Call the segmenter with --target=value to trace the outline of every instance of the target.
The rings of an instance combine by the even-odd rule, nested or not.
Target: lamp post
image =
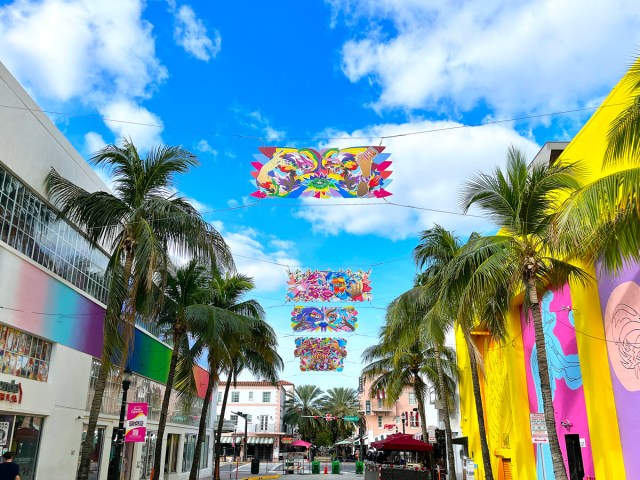
[[[405,434],[405,428],[406,418],[406,414],[404,411],[401,415],[402,427],[402,433]]]
[[[114,457],[112,461],[110,472],[108,476],[109,480],[119,480],[120,474],[122,451],[122,447],[124,443],[125,428],[124,427],[124,421],[127,399],[127,393],[133,377],[133,372],[127,367],[124,371],[122,377],[122,396],[121,405],[118,428],[116,433],[114,436],[115,446]]]
[[[243,418],[244,420],[245,425],[245,429],[243,445],[243,461],[246,462],[247,460],[247,438],[248,420],[248,416],[250,415],[242,412],[231,412]]]

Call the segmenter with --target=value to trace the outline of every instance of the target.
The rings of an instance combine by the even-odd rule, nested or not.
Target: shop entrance
[[[566,434],[565,437],[567,452],[567,457],[569,468],[569,472],[570,480],[583,480],[584,476],[584,469],[582,456],[579,435],[577,434]]]
[[[20,468],[20,475],[22,480],[34,480],[37,462],[38,448],[42,430],[43,418],[34,416],[20,415],[0,414],[0,454],[10,450],[15,453],[14,461]]]

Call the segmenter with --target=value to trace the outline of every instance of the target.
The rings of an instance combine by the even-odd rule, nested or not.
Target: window
[[[218,392],[217,397],[217,402],[219,405],[222,401],[222,392]]]
[[[436,399],[436,393],[435,388],[433,385],[429,390],[429,400],[430,404],[434,404]]]
[[[263,403],[270,403],[271,401],[271,392],[263,392],[262,399]]]
[[[176,473],[177,465],[177,454],[180,436],[179,434],[168,434],[167,439],[166,447],[165,464],[165,473]]]
[[[409,412],[409,426],[412,427],[420,427],[419,415],[418,412],[412,412]]]
[[[383,427],[383,418],[382,416],[378,416],[378,427],[381,428]]]
[[[234,403],[238,403],[240,400],[240,392],[235,391],[231,393],[231,402]]]
[[[417,403],[417,399],[415,393],[416,392],[409,392],[408,397],[409,395],[409,404],[412,405],[416,405]]]
[[[37,338],[29,334],[5,325],[0,325],[0,371],[3,373],[37,381],[46,382],[48,378],[50,359],[52,351],[52,343]]]
[[[232,414],[230,417],[231,420],[235,428],[238,424],[238,415]]]
[[[201,469],[207,468],[209,466],[208,462],[209,458],[209,450],[210,436],[208,435],[207,434],[205,439],[201,445],[201,454],[200,458],[199,467]]]
[[[260,415],[259,417],[260,427],[259,425],[260,431],[264,432],[268,430],[268,422],[269,418],[268,415]]]
[[[378,398],[377,401],[378,409],[383,409],[384,405],[384,400],[380,398]]]
[[[197,435],[195,434],[186,434],[184,442],[183,459],[183,466],[182,471],[186,472],[190,471],[193,462],[193,458],[195,451]]]
[[[371,413],[371,404],[370,400],[366,400],[365,405],[365,413],[366,415],[370,415]]]
[[[249,401],[253,401],[254,399],[254,393],[255,392],[252,391],[248,392],[248,397]]]

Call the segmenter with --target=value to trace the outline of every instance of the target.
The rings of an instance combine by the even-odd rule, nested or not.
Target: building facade
[[[239,381],[230,387],[224,418],[230,422],[234,429],[233,433],[223,434],[221,443],[227,455],[233,455],[233,448],[236,447],[236,454],[240,454],[244,444],[244,435],[246,430],[247,458],[257,458],[277,461],[280,454],[280,439],[288,434],[283,420],[287,393],[293,391],[294,383],[282,380],[275,385],[265,381]],[[217,409],[216,416],[220,415],[223,396],[222,386],[217,395]],[[220,386],[224,385],[227,381],[221,381]]]
[[[586,267],[593,280],[585,285],[569,284],[557,289],[549,289],[542,295],[541,304],[557,429],[566,469],[571,479],[640,479],[640,458],[638,444],[640,429],[640,378],[638,366],[638,347],[640,319],[640,265],[630,262],[616,275],[609,274],[597,264],[595,269]],[[507,324],[507,341],[499,344],[484,332],[475,332],[474,341],[484,359],[484,371],[481,375],[481,386],[488,440],[494,478],[554,479],[548,444],[537,443],[536,418],[542,411],[535,340],[531,323],[522,309],[521,301],[515,300]],[[535,161],[581,162],[585,169],[584,178],[592,181],[615,170],[602,168],[610,124],[632,100],[628,81],[625,77],[612,91],[597,111],[568,145],[545,147]],[[485,479],[470,372],[468,354],[462,334],[458,332],[457,339],[459,364],[462,374],[460,379],[462,430],[468,441],[468,452],[479,467],[475,477]],[[553,150],[563,150],[559,155]]]
[[[1,63],[0,66],[0,174],[0,332],[0,453],[9,450],[16,452],[15,462],[20,465],[21,479],[74,479],[76,473],[80,448],[102,350],[103,324],[107,291],[103,276],[107,263],[107,252],[90,247],[83,233],[70,223],[56,219],[56,211],[48,201],[44,189],[44,179],[52,168],[89,192],[108,188]],[[128,393],[128,402],[149,402],[148,432],[145,442],[126,444],[123,479],[134,480],[149,478],[153,457],[160,404],[168,371],[171,346],[159,338],[154,326],[141,320],[135,331],[135,343],[129,364],[135,375]],[[186,478],[190,469],[200,412],[197,401],[189,408],[174,394],[169,416],[162,462],[168,479]],[[91,479],[105,480],[112,453],[112,433],[117,426],[122,386],[115,377],[108,382],[91,463]],[[203,448],[202,476],[210,472],[213,445],[209,440]],[[209,377],[199,368],[195,373],[201,393]]]

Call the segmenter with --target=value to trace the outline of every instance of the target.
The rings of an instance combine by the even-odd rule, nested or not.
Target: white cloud
[[[163,144],[161,134],[163,130],[163,122],[157,115],[131,101],[122,100],[109,103],[100,108],[100,112],[107,126],[114,134],[117,138],[118,142],[125,138],[131,138],[138,149],[143,152],[148,151],[151,147],[155,147]],[[109,119],[117,120],[126,119],[126,122],[117,121],[109,121]]]
[[[491,125],[480,127],[454,129],[460,125],[454,122],[421,121],[413,123],[380,125],[350,133],[333,132],[328,136],[351,137],[371,137],[371,141],[377,145],[381,135],[391,135],[415,131],[449,128],[453,129],[421,135],[407,136],[385,140],[386,152],[391,153],[392,182],[388,189],[394,195],[388,198],[389,202],[455,212],[459,212],[458,197],[463,182],[479,171],[487,171],[495,165],[504,165],[507,149],[512,144],[523,149],[532,158],[539,148],[535,143],[504,125]],[[300,208],[295,215],[312,223],[313,231],[333,236],[343,232],[359,235],[372,234],[393,239],[403,239],[437,223],[463,234],[473,230],[489,231],[493,228],[483,219],[384,205],[365,205],[369,203],[382,203],[379,199],[336,200],[332,203],[362,203],[362,205],[325,207],[327,200],[308,199],[304,202],[309,206]],[[331,146],[351,146],[354,141],[340,140]],[[322,207],[313,207],[322,203]]]
[[[264,140],[277,140],[286,137],[286,132],[273,127],[270,120],[262,114],[259,110],[247,111],[240,107],[235,107],[234,110],[238,117],[238,122],[242,125],[264,133]]]
[[[196,145],[195,149],[199,152],[207,154],[211,154],[212,156],[217,157],[218,155],[218,151],[213,148],[208,142],[207,140],[203,139],[201,139]]]
[[[85,150],[87,154],[92,155],[99,150],[103,148],[106,144],[105,140],[101,135],[96,132],[88,132],[84,137],[84,142]]]
[[[77,98],[88,104],[102,103],[112,97],[147,98],[153,89],[167,77],[167,72],[156,56],[151,24],[141,18],[144,2],[137,0],[112,0],[108,2],[89,0],[45,0],[41,1],[17,0],[0,8],[0,49],[3,63],[28,87],[34,90],[38,96],[56,101],[66,101]]]
[[[342,48],[343,71],[352,82],[368,79],[382,87],[374,106],[380,108],[392,107],[446,109],[453,104],[456,109],[468,110],[483,102],[501,115],[555,111],[585,105],[593,98],[607,92],[624,72],[640,39],[640,2],[588,0],[539,0],[510,2],[503,0],[470,0],[459,2],[424,0],[372,0],[339,2],[330,0],[334,15],[350,23],[361,22],[364,34],[346,42]]]
[[[212,31],[213,38],[209,37],[207,29],[202,20],[197,17],[194,11],[190,6],[184,5],[176,9],[174,4],[170,3],[171,9],[174,13],[175,19],[174,40],[187,52],[196,58],[203,61],[208,61],[217,56],[221,49],[221,34],[216,30]]]

